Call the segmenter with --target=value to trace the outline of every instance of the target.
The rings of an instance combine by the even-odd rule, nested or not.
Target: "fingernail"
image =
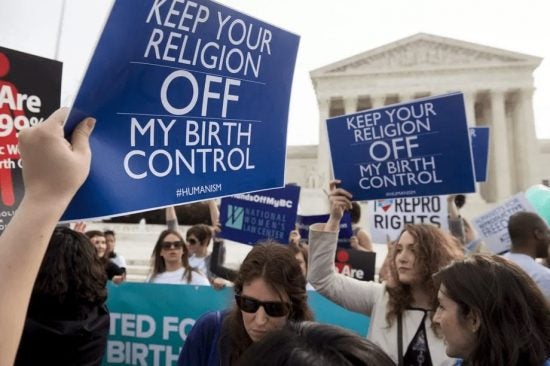
[[[96,123],[96,119],[94,118],[87,118],[86,121],[86,125],[90,132],[90,133],[92,132],[94,128]]]

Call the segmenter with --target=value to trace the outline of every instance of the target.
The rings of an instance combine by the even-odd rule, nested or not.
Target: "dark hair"
[[[33,295],[46,295],[52,298],[56,298],[59,303],[71,302],[80,303],[101,304],[105,302],[107,296],[106,285],[107,279],[104,267],[98,256],[94,247],[85,235],[65,227],[58,227],[54,230],[33,287]]]
[[[161,255],[162,248],[162,244],[164,240],[168,235],[172,234],[178,237],[178,238],[182,243],[183,252],[181,258],[182,265],[184,269],[184,273],[183,276],[186,277],[187,282],[191,282],[192,276],[193,268],[190,267],[188,259],[188,250],[184,242],[185,242],[181,234],[176,230],[167,229],[161,232],[158,238],[152,253],[151,260],[151,266],[152,268],[149,281],[152,281],[157,274],[162,273],[166,271],[166,267],[164,259]]]
[[[549,229],[546,223],[538,214],[531,212],[517,212],[509,217],[508,226],[508,230],[512,244],[511,243],[512,248],[520,248],[526,246],[532,238],[535,238],[535,230],[544,231]],[[545,257],[547,253],[547,245],[542,245],[537,250],[537,256]]]
[[[456,205],[458,209],[462,208],[465,205],[466,201],[466,196],[462,194],[459,194],[454,197],[455,206]]]
[[[249,347],[236,365],[243,366],[281,366],[285,365],[300,366],[396,366],[391,359],[380,347],[368,340],[352,332],[336,326],[305,321],[298,323],[289,323],[285,328],[271,332],[258,342]]]
[[[208,226],[204,224],[198,224],[191,227],[187,230],[186,235],[187,239],[190,235],[194,235],[199,241],[201,246],[203,245],[208,246],[209,243],[212,237],[212,233],[209,226]]]
[[[114,237],[116,237],[115,232],[112,230],[106,230],[103,232],[104,236],[110,235]]]
[[[415,266],[419,271],[423,283],[425,288],[429,293],[431,298],[430,303],[434,311],[437,306],[437,288],[434,283],[432,275],[451,262],[455,259],[461,259],[463,256],[463,250],[461,246],[455,238],[443,231],[432,225],[426,224],[408,224],[402,231],[399,238],[407,231],[412,237],[417,245],[415,256]],[[394,287],[386,287],[389,294],[389,304],[386,319],[389,325],[407,308],[411,306],[412,302],[412,294],[410,286],[400,282],[395,264],[395,260],[397,255],[397,242],[389,254],[391,259],[390,264],[391,275],[394,280]],[[432,329],[435,330],[435,326],[432,322]]]
[[[550,354],[550,308],[544,296],[533,280],[517,265],[501,257],[476,254],[463,260],[451,264],[434,275],[436,282],[444,287],[444,294],[459,305],[459,319],[464,318],[471,313],[480,317],[480,325],[474,350],[470,353],[466,365],[496,365],[515,366],[526,365],[541,366]]]
[[[313,315],[307,302],[306,281],[298,262],[290,250],[285,246],[271,242],[267,242],[253,246],[241,265],[234,283],[234,292],[241,295],[244,285],[256,279],[261,278],[279,295],[281,300],[286,301],[285,297],[289,298],[291,305],[291,309],[288,319],[294,321],[313,320]],[[241,312],[235,304],[224,320],[220,342],[230,344],[232,350],[230,358],[234,363],[253,342],[245,330]]]
[[[352,208],[349,210],[351,218],[352,223],[354,223],[354,224],[359,222],[361,215],[361,209],[360,205],[356,201],[352,201],[351,204],[352,204]]]
[[[105,235],[103,231],[97,230],[89,230],[91,231],[86,231],[85,234],[90,239],[97,236],[105,237]]]
[[[288,243],[288,247],[294,255],[301,254],[302,254],[305,263],[306,269],[307,271],[308,265],[308,245],[302,242],[296,243]]]

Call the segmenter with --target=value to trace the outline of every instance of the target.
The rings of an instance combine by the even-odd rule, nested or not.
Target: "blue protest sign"
[[[287,243],[290,231],[294,229],[300,192],[300,186],[288,185],[283,188],[263,191],[222,198],[220,208],[220,222],[222,226],[222,230],[219,236],[226,239],[246,244],[254,244],[260,240],[271,239],[281,243]]]
[[[475,185],[463,96],[460,92],[439,96],[426,98],[333,118],[327,120],[327,126],[334,176],[342,181],[341,187],[351,192],[354,200],[364,200],[474,192]]]
[[[116,0],[85,75],[67,122],[66,134],[84,117],[91,116],[98,120],[90,142],[93,156],[90,176],[71,203],[63,218],[69,220],[109,216],[239,193],[284,186],[288,107],[299,37],[212,1],[200,0],[194,2],[135,0]]]
[[[309,238],[309,227],[316,223],[326,223],[330,215],[326,214],[324,215],[298,215],[296,223],[298,229],[301,237],[305,239]],[[351,216],[349,212],[345,212],[340,222],[339,228],[338,243],[338,247],[346,248],[350,248],[350,239],[353,234]]]
[[[124,283],[119,286],[109,285],[108,306],[111,318],[110,330],[103,365],[147,365],[156,366],[176,364],[180,351],[191,329],[199,317],[208,311],[223,310],[233,306],[233,289],[229,288],[219,291],[207,286],[169,285],[142,283]],[[355,332],[362,336],[366,336],[370,322],[367,316],[349,311],[341,307],[313,291],[308,291],[308,302],[316,317],[316,321],[337,325]]]
[[[489,127],[472,127],[468,129],[471,142],[472,152],[474,162],[475,174],[476,182],[483,182],[487,180],[488,159],[489,149],[489,137],[490,131]]]

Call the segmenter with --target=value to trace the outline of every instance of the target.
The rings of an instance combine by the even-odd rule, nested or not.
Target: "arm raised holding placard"
[[[19,147],[24,166],[23,177],[25,188],[25,195],[12,220],[0,238],[0,293],[5,294],[0,306],[0,328],[2,332],[0,339],[0,364],[8,365],[13,363],[23,326],[32,288],[51,235],[58,221],[76,192],[89,174],[91,155],[89,145],[89,137],[96,121],[90,118],[82,121],[73,132],[71,142],[66,141],[63,135],[63,123],[67,114],[67,109],[60,109],[54,113],[43,123],[21,131],[19,135]]]

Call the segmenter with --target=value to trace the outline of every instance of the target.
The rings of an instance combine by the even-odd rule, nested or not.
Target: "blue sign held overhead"
[[[334,173],[334,177],[342,181],[341,187],[351,192],[355,201],[392,198],[475,192],[475,185],[469,138],[462,93],[453,93],[440,96],[430,97],[333,118],[326,121]]]
[[[298,36],[212,1],[198,0],[194,2],[137,0],[116,0],[98,43],[67,121],[66,134],[70,133],[81,119],[90,116],[98,119],[90,142],[93,155],[90,175],[65,212],[63,220],[73,220],[102,217],[284,186],[287,122],[290,93],[299,40]]]
[[[485,182],[487,178],[489,146],[490,127],[469,127],[469,133],[471,142],[472,152],[474,162],[475,174],[476,182]]]
[[[250,193],[222,198],[220,209],[220,221],[223,227],[219,237],[246,244],[254,244],[261,240],[271,239],[281,243],[287,243],[290,232],[295,227],[300,191],[300,186],[288,185],[283,188]]]
[[[297,218],[296,224],[299,231],[300,235],[303,239],[309,239],[309,229],[311,225],[318,223],[326,223],[329,218],[329,214],[325,214],[323,215],[298,215]],[[346,211],[340,221],[339,227],[338,240],[338,247],[343,248],[351,248],[350,240],[353,235],[352,223],[351,218],[349,211]]]

